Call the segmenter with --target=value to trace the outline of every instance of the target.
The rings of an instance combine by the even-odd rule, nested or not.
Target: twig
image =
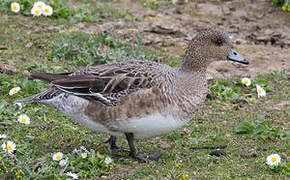
[[[224,149],[228,146],[227,145],[223,145],[221,146],[193,146],[189,148],[191,149]]]
[[[0,45],[0,50],[8,50],[8,48],[9,47],[5,46]]]
[[[0,122],[0,125],[12,125],[12,123],[10,122]]]

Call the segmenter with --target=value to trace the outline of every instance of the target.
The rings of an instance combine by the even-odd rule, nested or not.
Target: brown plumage
[[[141,155],[137,153],[133,143],[133,139],[142,139],[164,134],[184,126],[193,116],[198,107],[202,104],[205,99],[207,91],[206,80],[206,69],[209,64],[214,61],[230,59],[242,63],[247,64],[248,62],[233,50],[229,36],[219,30],[209,29],[198,34],[190,43],[188,47],[183,61],[181,65],[178,69],[174,69],[166,65],[147,61],[127,61],[87,68],[73,73],[52,74],[44,73],[32,74],[32,78],[48,81],[52,84],[50,88],[40,94],[17,101],[20,102],[40,102],[54,107],[79,123],[94,130],[111,134],[111,138],[108,141],[112,149],[118,148],[115,143],[117,136],[126,137],[130,148],[130,154],[134,157],[141,160],[158,160],[161,154],[149,155]]]

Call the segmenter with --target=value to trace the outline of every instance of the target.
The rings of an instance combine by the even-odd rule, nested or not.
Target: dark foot
[[[143,162],[148,162],[155,161],[157,162],[160,158],[162,155],[162,153],[156,153],[154,154],[141,154],[131,155],[132,157]]]
[[[128,148],[120,147],[116,145],[114,146],[109,146],[109,150],[112,151],[122,151],[129,152],[130,150]]]
[[[145,162],[158,161],[162,155],[161,153],[149,154],[140,154],[138,153],[136,148],[135,147],[133,142],[134,138],[134,137],[133,133],[125,133],[126,138],[128,142],[128,144],[130,148],[130,156],[132,156],[134,158],[143,162]]]
[[[105,142],[105,143],[109,143],[109,150],[112,151],[124,151],[129,152],[130,150],[126,148],[120,147],[116,145],[116,137],[114,136],[110,136],[110,138],[106,141]]]

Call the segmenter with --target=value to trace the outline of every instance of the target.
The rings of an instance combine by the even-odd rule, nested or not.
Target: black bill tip
[[[232,50],[229,56],[228,55],[228,59],[232,61],[237,62],[244,64],[249,64],[249,61],[248,61],[244,58],[238,53],[233,49]]]

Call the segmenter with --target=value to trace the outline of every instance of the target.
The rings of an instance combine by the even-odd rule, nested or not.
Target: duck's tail
[[[38,94],[21,99],[16,101],[16,103],[27,103],[27,102],[31,103],[36,102],[43,103],[57,96],[62,93],[62,92],[55,87],[53,86],[51,86],[51,87],[42,92]]]
[[[60,94],[61,92],[56,87],[52,86],[51,87],[40,93],[26,98],[21,99],[16,101],[16,103],[22,103],[31,102],[29,103],[36,102],[42,102],[50,99]],[[55,80],[59,80],[67,77],[67,76],[72,73],[61,73],[57,74],[51,73],[34,73],[29,76],[29,79],[37,79],[49,82],[51,82]]]
[[[31,102],[29,103],[35,102],[39,102],[38,98],[39,99],[37,96],[40,94],[37,94],[35,95],[21,99],[17,100],[16,103],[24,103]]]

